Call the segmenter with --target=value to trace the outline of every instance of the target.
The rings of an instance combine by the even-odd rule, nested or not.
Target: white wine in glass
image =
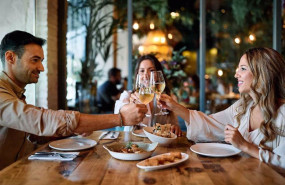
[[[139,98],[141,102],[141,103],[145,104],[145,105],[149,103],[153,100],[154,96],[154,93],[146,92],[142,92],[144,93],[139,93]],[[144,91],[143,89],[142,91]]]
[[[154,90],[154,94],[155,93],[158,100],[159,100],[161,93],[164,91],[165,87],[165,83],[163,82],[159,83],[155,83],[153,86]]]
[[[139,77],[137,79],[139,90],[139,96],[140,102],[146,105],[152,101],[154,97],[154,93],[148,76],[146,75],[140,75],[138,74]],[[150,117],[150,115],[148,114],[145,115],[148,117]]]
[[[150,81],[151,79],[150,83],[152,84],[152,87],[155,93],[156,97],[157,100],[159,101],[161,93],[164,91],[165,87],[165,82],[162,71],[152,71],[151,74]],[[169,113],[167,112],[163,112],[161,108],[159,112],[154,115],[164,115]]]

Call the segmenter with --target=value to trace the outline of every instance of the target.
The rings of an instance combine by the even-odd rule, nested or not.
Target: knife
[[[38,156],[47,156],[45,157],[52,156],[59,156],[65,158],[73,158],[77,157],[78,153],[78,152],[63,153],[59,152],[37,152],[33,155]]]
[[[108,134],[112,132],[110,131],[109,131],[104,134],[100,136],[98,141],[102,139],[108,135]]]

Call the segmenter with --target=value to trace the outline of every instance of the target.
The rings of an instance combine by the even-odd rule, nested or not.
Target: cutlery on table
[[[60,152],[37,152],[33,155],[40,156],[46,156],[44,157],[53,156],[59,156],[63,158],[74,158],[78,156],[79,152],[64,152],[66,153]]]
[[[107,131],[107,132],[99,137],[98,141],[99,141],[105,137],[110,133],[111,133],[111,131]]]
[[[80,152],[71,152],[67,153],[59,152],[36,152],[36,153],[28,157],[30,158],[27,159],[32,160],[39,160],[56,161],[71,161],[76,158],[79,153]]]
[[[116,132],[112,132],[111,138],[114,139],[115,137]]]

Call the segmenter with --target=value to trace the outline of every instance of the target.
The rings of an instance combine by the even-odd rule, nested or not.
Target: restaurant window
[[[215,0],[213,1],[206,1],[206,63],[205,76],[206,108],[208,112],[217,112],[223,110],[233,103],[239,97],[237,87],[237,81],[234,77],[235,71],[242,55],[247,49],[255,47],[268,47],[272,48],[272,37],[273,7],[271,1],[257,1],[237,0],[225,1]]]
[[[158,38],[162,31],[167,42],[173,52],[162,60],[162,64],[171,70],[181,70],[186,74],[186,78],[182,76],[183,81],[177,87],[173,89],[178,101],[189,108],[195,109],[199,109],[199,95],[196,91],[202,88],[205,88],[206,96],[206,112],[211,113],[223,110],[239,98],[236,81],[234,74],[240,58],[247,49],[255,47],[272,47],[273,43],[273,34],[272,30],[273,24],[273,2],[269,1],[228,0],[224,1],[219,0],[205,1],[206,5],[206,42],[205,77],[199,79],[199,25],[200,21],[199,12],[200,0],[193,1],[167,0],[167,11],[168,16],[162,17],[155,14],[150,18],[146,13],[144,16],[134,16],[133,30],[135,38],[140,38],[133,41],[134,47],[138,49],[138,53],[149,52],[150,45],[155,45],[149,41],[149,37]],[[180,50],[183,51],[179,54],[187,60],[182,62],[180,68],[171,65],[181,61],[174,61],[172,57]],[[200,80],[205,80],[205,87],[198,86]],[[188,88],[193,92],[190,95]],[[148,12],[153,8],[149,7]],[[161,26],[163,20],[165,24]],[[157,52],[154,48],[152,52]]]
[[[236,68],[243,53],[248,49],[254,47],[272,47],[273,39],[272,35],[273,19],[273,1],[219,0],[206,0],[206,43],[205,76],[201,79],[199,76],[199,28],[200,18],[199,16],[200,0],[190,1],[179,0],[157,1],[153,4],[151,0],[141,1],[133,0],[133,57],[134,59],[143,54],[150,53],[156,54],[166,69],[169,79],[172,83],[172,90],[178,101],[189,108],[199,110],[199,90],[205,88],[206,94],[206,109],[207,113],[213,113],[225,108],[235,101],[238,97],[237,85],[234,76]],[[68,87],[68,100],[75,100],[76,89],[75,88],[76,81],[80,80],[79,73],[81,69],[81,61],[84,56],[84,43],[82,34],[86,31],[83,27],[78,26],[73,14],[69,12],[68,21],[67,45],[68,57],[68,75],[67,79]],[[198,87],[200,79],[205,81],[205,87]],[[120,7],[122,11],[126,13],[126,3]],[[126,65],[119,66],[124,70],[129,70]],[[121,48],[127,48],[126,41],[124,45],[120,45]],[[118,56],[122,55],[122,50],[118,50]],[[282,43],[282,52],[284,52],[284,40]],[[126,34],[126,30],[121,29],[122,32]],[[70,25],[77,26],[71,29]],[[108,68],[104,66],[100,69]],[[69,3],[74,2],[70,0]],[[284,17],[284,10],[282,14]]]

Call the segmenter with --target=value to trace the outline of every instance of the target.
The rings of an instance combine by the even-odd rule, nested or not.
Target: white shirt
[[[197,111],[190,110],[190,124],[186,121],[187,131],[187,138],[194,141],[220,141],[224,140],[224,129],[225,125],[229,124],[235,127],[238,127],[237,119],[236,121],[235,116],[237,114],[236,109],[240,101],[237,102],[225,110],[209,116],[201,112]],[[259,148],[259,159],[267,163],[280,167],[285,168],[285,103],[279,108],[277,117],[275,121],[275,127],[279,128],[279,133],[273,141],[269,141],[264,144],[271,148],[273,152]],[[258,146],[260,142],[264,136],[259,129],[254,130],[249,133],[249,121],[252,103],[250,103],[247,109],[246,114],[242,117],[240,121],[240,125],[238,129],[241,134],[245,140]]]

